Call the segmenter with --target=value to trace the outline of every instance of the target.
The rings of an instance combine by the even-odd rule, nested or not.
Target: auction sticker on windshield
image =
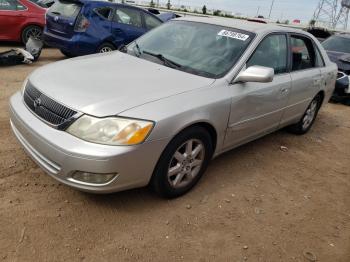
[[[244,34],[236,32],[225,30],[221,30],[218,34],[218,35],[227,37],[237,39],[242,41],[246,41],[249,37],[249,35]]]

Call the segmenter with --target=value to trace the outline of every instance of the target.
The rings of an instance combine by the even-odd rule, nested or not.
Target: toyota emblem
[[[41,106],[41,100],[42,99],[38,98],[34,100],[34,108],[36,108],[40,106]]]
[[[55,22],[58,22],[59,18],[58,16],[55,16],[54,19]]]

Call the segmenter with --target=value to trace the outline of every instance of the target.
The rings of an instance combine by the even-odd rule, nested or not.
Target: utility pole
[[[269,20],[271,17],[271,15],[273,7],[275,0],[272,0],[272,1],[269,14]]]

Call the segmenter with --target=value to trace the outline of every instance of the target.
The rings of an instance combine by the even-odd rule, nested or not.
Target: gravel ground
[[[181,198],[169,201],[158,198],[147,189],[140,189],[109,195],[92,195],[76,191],[58,183],[45,174],[22,150],[9,129],[8,98],[20,88],[24,80],[36,67],[65,58],[56,49],[45,49],[40,60],[36,64],[4,68],[0,69],[0,261],[197,261],[312,261],[314,255],[318,261],[350,262],[350,107],[341,105],[329,104],[321,111],[318,119],[310,133],[304,136],[295,136],[282,131],[275,133],[227,153],[214,160],[202,180],[192,192]],[[6,50],[6,46],[1,46],[0,51]]]

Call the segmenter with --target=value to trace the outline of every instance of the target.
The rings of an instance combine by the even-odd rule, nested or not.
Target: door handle
[[[279,91],[281,91],[281,93],[288,93],[289,92],[289,88],[283,88]]]

